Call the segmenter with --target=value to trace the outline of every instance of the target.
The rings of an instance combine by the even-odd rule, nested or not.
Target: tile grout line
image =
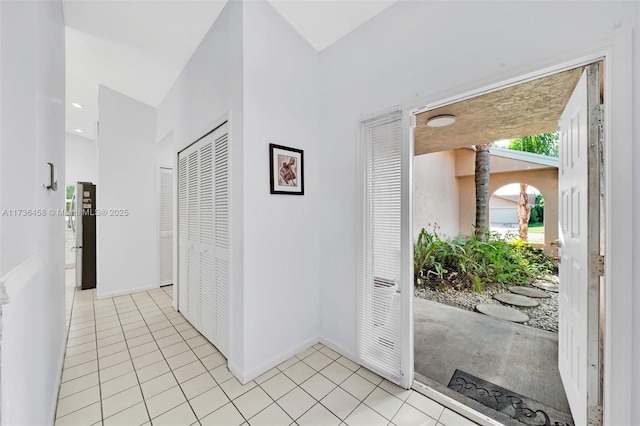
[[[165,356],[157,342],[155,335],[151,331],[151,335],[154,340],[154,342],[158,347],[158,349],[164,360],[167,364],[169,366],[170,372],[174,378],[188,405],[193,413],[197,423],[200,424],[200,420],[195,412],[181,386],[181,384],[178,379],[175,375],[174,370],[168,362],[166,356]],[[160,310],[162,314],[171,325],[165,328],[173,327],[182,340],[186,344],[185,340],[181,334],[175,327],[173,323],[166,316],[166,312],[165,314],[152,296],[148,294],[147,290],[147,294],[153,301]],[[179,405],[168,410],[156,416],[156,418],[167,413],[172,410],[183,404],[179,404]],[[207,368],[201,363],[205,369],[207,373],[209,372]],[[200,358],[194,353],[194,355],[199,359],[197,360],[201,362]],[[188,345],[190,350],[193,352],[193,348]],[[137,307],[137,304],[134,299],[134,303]],[[218,382],[212,377],[215,383]],[[149,413],[150,422],[152,419]],[[143,318],[146,324],[146,319]],[[167,392],[164,391],[160,393]],[[166,390],[173,389],[171,388]],[[187,351],[183,352],[186,353]],[[145,403],[146,405],[146,398]]]
[[[141,385],[140,379],[139,379],[137,370],[133,361],[133,357],[130,350],[129,344],[123,329],[119,311],[118,312],[117,304],[113,301],[116,311],[116,315],[118,316],[118,320],[121,325],[120,326],[122,330],[125,345],[127,349],[126,349],[129,355],[130,361],[132,365],[133,371],[135,375],[139,390],[142,397],[143,403],[149,420],[147,421],[151,422],[151,418]],[[111,417],[136,405],[135,404],[111,415]],[[138,311],[141,316],[139,309],[132,296],[131,298],[134,305]],[[126,389],[120,392],[128,390]],[[117,395],[117,393],[113,395],[111,396]],[[104,422],[104,418],[101,420]],[[132,311],[127,311],[130,312]],[[145,323],[146,325],[146,320]]]
[[[83,406],[64,415],[59,417],[57,415],[58,406],[56,406],[56,416],[54,420],[54,424],[58,419],[58,418],[62,418],[76,412],[95,404],[95,402],[87,405]],[[77,394],[85,391],[95,386],[90,386],[90,387],[66,396],[60,399],[60,387],[58,392],[58,396],[56,404],[57,405],[59,404],[60,400]],[[94,373],[94,372],[91,372],[73,379],[68,380],[65,382],[61,382],[59,386],[62,386],[62,384]],[[74,301],[72,304],[72,312],[74,303],[75,305],[75,300],[77,289],[77,287],[74,291]],[[96,365],[98,369],[95,373],[99,374],[99,366],[97,358],[96,361]],[[86,364],[94,361],[92,360],[76,365],[78,366]],[[96,357],[97,355],[97,337],[94,342],[96,346]],[[99,402],[100,402],[101,412],[102,413],[101,395]],[[94,334],[95,332],[95,319],[94,317]],[[65,350],[65,362],[66,360],[66,351],[67,347]],[[63,360],[63,371],[65,370]],[[92,310],[94,309],[92,301]],[[98,387],[99,387],[99,377],[98,379]],[[100,388],[98,390],[100,396]],[[70,326],[71,322],[72,316],[70,320]],[[73,368],[72,366],[68,368]]]

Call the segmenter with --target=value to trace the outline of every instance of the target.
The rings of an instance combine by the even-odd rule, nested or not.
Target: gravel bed
[[[434,290],[427,288],[415,288],[415,296],[425,299],[449,305],[455,307],[471,311],[475,311],[475,306],[483,303],[509,306],[525,313],[529,316],[530,320],[523,324],[547,331],[558,332],[558,293],[554,293],[550,292],[551,298],[536,298],[535,300],[539,302],[539,306],[534,308],[524,308],[503,304],[492,298],[493,294],[500,293],[509,292],[507,288],[495,287],[486,289],[483,293],[479,293],[468,291],[444,290]],[[557,277],[550,277],[553,279],[557,282]]]

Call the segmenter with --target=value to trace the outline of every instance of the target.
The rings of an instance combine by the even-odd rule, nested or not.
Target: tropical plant
[[[414,277],[416,286],[426,286],[432,288],[472,289],[480,293],[488,285],[504,285],[529,282],[540,279],[545,275],[555,271],[555,266],[551,259],[541,250],[521,241],[510,241],[495,233],[486,232],[482,239],[476,237],[447,239],[439,236],[436,232],[430,233],[423,228],[414,244]]]
[[[559,138],[558,133],[553,132],[530,136],[526,136],[519,138],[511,139],[508,146],[509,149],[541,154],[549,156],[558,157],[559,155]]]

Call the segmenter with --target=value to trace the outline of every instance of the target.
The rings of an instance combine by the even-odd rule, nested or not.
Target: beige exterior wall
[[[432,232],[434,223],[440,227],[439,233],[452,237],[458,236],[460,230],[458,224],[458,213],[459,203],[458,184],[455,175],[455,151],[451,150],[414,156],[414,203],[413,234],[415,238],[423,227]]]
[[[497,190],[505,185],[515,183],[525,183],[538,189],[544,198],[545,208],[545,251],[554,255],[556,254],[549,243],[558,239],[558,171],[555,167],[546,169],[522,170],[512,172],[492,173],[490,177],[489,190],[490,197]],[[460,233],[466,235],[471,235],[475,219],[475,184],[473,175],[457,177],[460,203],[458,208]]]

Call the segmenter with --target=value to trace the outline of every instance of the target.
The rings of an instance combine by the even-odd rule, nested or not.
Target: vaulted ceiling
[[[67,80],[66,95],[67,131],[92,139],[97,118],[98,86],[102,84],[152,106],[157,107],[225,5],[227,0],[186,1],[176,0],[63,0],[66,27],[66,60]],[[273,7],[318,51],[323,50],[392,4],[396,0],[372,1],[293,1],[271,0]],[[81,104],[83,108],[73,107],[72,103]]]

